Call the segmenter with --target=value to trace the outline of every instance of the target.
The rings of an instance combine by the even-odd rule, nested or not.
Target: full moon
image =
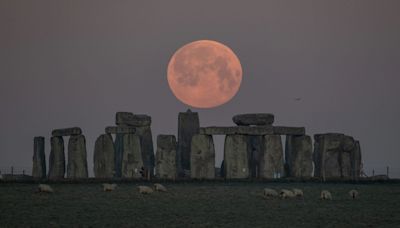
[[[239,89],[242,79],[242,68],[239,59],[230,48],[218,42],[209,40],[198,40],[185,45],[176,51],[168,64],[167,75],[169,86],[176,97],[182,102],[190,106],[198,108],[210,108],[219,106],[227,102],[232,99]]]

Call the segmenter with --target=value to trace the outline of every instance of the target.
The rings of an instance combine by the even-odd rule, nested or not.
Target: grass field
[[[61,183],[51,185],[56,192],[52,194],[34,193],[38,184],[8,183],[0,183],[0,227],[69,227],[73,226],[78,227],[400,227],[400,184],[360,184],[282,183],[236,182],[227,183],[221,182],[185,182],[180,183],[164,183],[170,192],[164,193],[156,193],[149,195],[140,195],[136,187],[141,183],[119,183],[117,189],[112,192],[103,192],[100,183],[73,184]],[[262,197],[262,191],[264,187],[280,189],[285,188],[301,188],[305,193],[304,199],[273,199],[267,200]],[[319,201],[319,194],[322,189],[331,190],[333,197],[332,201]],[[360,193],[359,199],[354,201],[349,199],[348,190],[356,188]]]

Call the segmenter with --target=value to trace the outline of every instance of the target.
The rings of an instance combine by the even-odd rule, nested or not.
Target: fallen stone
[[[215,151],[214,146],[213,139],[211,135],[198,135],[200,134],[192,136],[191,147],[191,178],[196,179],[215,179]]]
[[[114,177],[115,171],[115,152],[113,140],[111,135],[109,134],[101,134],[97,139],[95,143],[94,156],[94,174],[96,178],[110,178]]]
[[[140,172],[143,166],[142,153],[140,138],[138,135],[130,134],[125,134],[123,137],[123,149],[122,172],[122,177],[125,178],[140,178],[143,176]]]
[[[225,171],[224,171],[226,179],[241,179],[249,177],[248,156],[247,151],[247,139],[246,135],[227,135],[225,139],[224,154],[224,167]]]
[[[174,135],[158,135],[157,138],[156,164],[156,174],[158,178],[175,180],[177,177],[176,154],[177,144],[176,139]]]
[[[77,127],[71,127],[73,128],[56,129],[52,131],[52,136],[64,136],[81,135],[82,133],[82,132],[81,128]]]
[[[278,126],[274,126],[273,129],[273,134],[280,135],[305,135],[305,128],[303,127],[290,127]]]
[[[116,125],[124,125],[136,127],[150,126],[151,124],[151,117],[147,115],[141,114],[134,114],[130,112],[117,112],[116,115]]]
[[[106,134],[132,134],[136,132],[136,128],[128,126],[109,126],[111,127],[106,127],[105,130]]]
[[[252,127],[248,126],[244,126],[224,127],[218,127],[213,126],[209,127],[204,127],[200,128],[200,134],[211,135],[232,135],[236,134],[245,135],[264,135],[273,134],[273,128],[270,126],[254,126]]]
[[[88,176],[87,160],[86,143],[85,136],[83,135],[74,135],[70,137],[68,144],[68,156],[67,173],[67,177],[75,179],[76,178],[87,178]]]
[[[65,161],[64,142],[63,137],[59,136],[54,136],[56,137],[51,137],[51,150],[49,158],[49,169],[48,178],[52,180],[55,180],[64,178],[65,172]]]
[[[287,173],[286,175],[290,177],[311,177],[313,170],[313,157],[312,144],[311,137],[306,135],[302,136],[297,136],[287,135],[286,138],[285,156],[286,160]]]
[[[253,114],[242,114],[236,115],[232,118],[233,122],[239,126],[259,125],[272,125],[272,124],[274,121],[274,116],[273,114],[265,113],[255,113]]]
[[[32,177],[37,179],[41,179],[46,177],[46,169],[45,150],[45,138],[43,137],[34,137],[34,145],[33,162],[32,173]]]
[[[191,143],[192,137],[199,133],[199,125],[200,127],[198,112],[193,112],[189,109],[185,112],[180,112],[178,116],[178,148],[177,152],[178,172],[178,176],[185,176],[184,170],[190,170]]]
[[[263,150],[261,155],[260,160],[259,174],[260,178],[272,179],[273,178],[279,178],[284,176],[283,159],[283,149],[282,145],[281,136],[277,135],[263,135],[262,146]]]

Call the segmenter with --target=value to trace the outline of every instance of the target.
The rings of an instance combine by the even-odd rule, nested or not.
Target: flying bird
[[[293,99],[296,101],[300,101],[302,99],[299,97]]]

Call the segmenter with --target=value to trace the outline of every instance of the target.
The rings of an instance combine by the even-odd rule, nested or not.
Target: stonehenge
[[[173,135],[158,135],[157,138],[156,162],[156,174],[158,178],[175,180],[177,177],[177,166],[176,162],[177,158],[177,146],[176,137]]]
[[[190,158],[191,168],[191,179],[215,179],[215,152],[213,140],[211,135],[203,135],[197,134],[192,137],[191,146],[191,154]]]
[[[361,158],[361,153],[359,144],[353,137],[338,133],[328,133],[324,134],[318,134],[314,135],[314,161],[315,169],[314,176],[324,178],[357,178],[360,176]]]
[[[190,170],[191,141],[194,134],[198,134],[200,126],[198,112],[193,112],[189,109],[185,112],[180,112],[178,116],[178,147],[177,152],[178,174],[180,177],[185,176],[185,169],[186,171]]]
[[[46,138],[38,136],[40,137],[34,137],[34,147],[33,162],[32,173],[32,177],[37,179],[41,179],[46,177],[46,168],[45,149],[45,139]]]
[[[86,140],[84,135],[71,135],[68,144],[68,154],[67,173],[67,177],[75,179],[80,178],[88,178],[87,158],[86,145]]]
[[[49,160],[49,169],[48,178],[51,179],[60,179],[64,178],[65,170],[65,159],[64,146],[64,142],[63,137],[59,136],[54,136],[52,137],[51,138],[51,150]]]
[[[94,169],[94,174],[96,178],[111,178],[114,176],[115,170],[115,150],[113,140],[111,134],[101,134],[97,139],[95,143],[94,155],[93,159]]]
[[[156,151],[154,151],[151,127],[152,120],[149,115],[126,112],[116,112],[115,117],[115,126],[107,126],[95,142],[93,157],[93,169],[95,178],[111,179],[112,178],[149,179],[153,177],[164,179],[175,180],[180,178],[207,179],[223,178],[228,179],[272,179],[285,177],[300,178],[318,177],[324,179],[329,178],[348,178],[356,179],[360,177],[362,170],[362,160],[360,142],[352,137],[341,133],[334,133],[314,134],[314,143],[311,136],[307,135],[304,127],[274,126],[274,115],[269,113],[251,113],[235,115],[232,119],[234,126],[218,126],[200,127],[199,114],[189,109],[185,112],[180,112],[178,116],[178,135],[157,135]],[[88,178],[88,170],[86,144],[86,140],[79,126],[70,128],[54,129],[50,141],[51,147],[49,159],[48,179],[53,180],[61,179],[65,177],[72,179]],[[34,137],[34,146],[32,176],[37,179],[46,178],[46,167],[44,141],[44,137]],[[225,135],[222,164],[220,169],[215,167],[215,160],[216,154],[213,135]],[[69,136],[67,151],[68,155],[68,163],[65,157],[64,136]],[[281,143],[284,135],[285,143]]]

